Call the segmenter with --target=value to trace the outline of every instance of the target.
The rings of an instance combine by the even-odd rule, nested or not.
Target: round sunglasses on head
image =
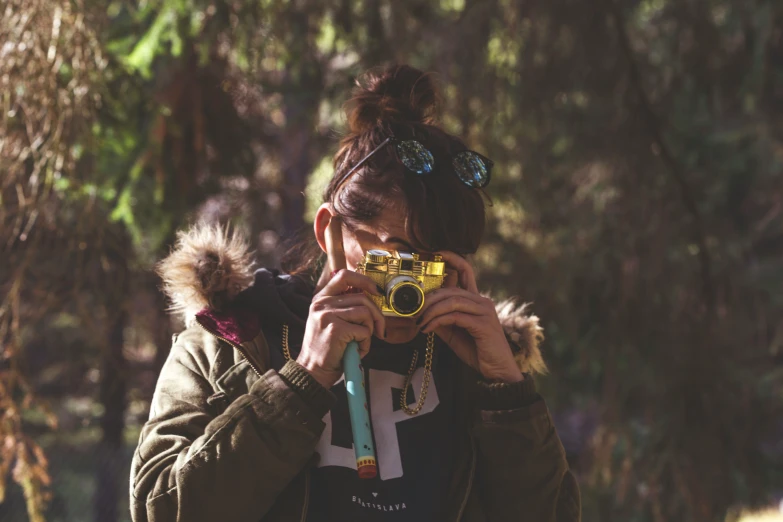
[[[346,173],[338,185],[337,190],[346,182],[351,175],[355,172],[378,151],[389,143],[394,144],[397,159],[410,171],[418,175],[428,175],[434,170],[435,162],[433,154],[417,140],[399,140],[394,137],[389,137],[363,158]],[[452,156],[452,165],[457,176],[466,186],[473,188],[483,188],[489,183],[493,164],[492,160],[474,151],[464,150]]]

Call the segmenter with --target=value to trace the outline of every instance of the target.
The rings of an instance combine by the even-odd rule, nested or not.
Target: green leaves
[[[124,61],[131,71],[139,72],[146,79],[151,78],[151,68],[155,59],[165,48],[164,44],[171,43],[171,54],[178,57],[182,50],[182,40],[177,32],[177,19],[176,12],[171,6],[163,8],[156,16],[149,30],[144,34]]]

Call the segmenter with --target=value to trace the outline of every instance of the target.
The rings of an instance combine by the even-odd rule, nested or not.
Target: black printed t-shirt
[[[412,417],[400,408],[400,398],[414,350],[419,349],[417,368],[407,395],[407,403],[412,406],[418,401],[422,379],[426,336],[420,335],[406,345],[393,345],[374,338],[369,354],[362,360],[379,472],[375,479],[360,479],[357,473],[344,380],[339,382],[331,389],[338,399],[337,403],[324,418],[326,426],[316,450],[321,458],[313,470],[307,522],[351,522],[355,521],[384,522],[431,522],[442,520],[455,449],[456,426],[455,409],[455,388],[456,358],[448,347],[436,338],[433,365],[433,375],[423,409]]]

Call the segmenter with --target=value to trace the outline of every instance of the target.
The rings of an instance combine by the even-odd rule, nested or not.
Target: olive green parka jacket
[[[180,235],[177,247],[159,267],[174,308],[185,315],[187,328],[175,338],[156,385],[148,420],[143,427],[132,461],[130,480],[130,503],[133,522],[305,522],[310,491],[310,471],[319,458],[315,449],[324,428],[323,418],[335,400],[332,393],[319,385],[301,366],[290,360],[278,372],[270,367],[270,350],[280,350],[279,342],[264,334],[258,312],[238,298],[253,281],[252,263],[244,241],[216,228],[200,226]],[[546,369],[537,346],[542,334],[536,317],[525,315],[524,308],[507,301],[498,305],[498,312],[525,378],[520,384],[498,386],[485,382],[466,365],[462,370],[462,429],[454,435],[460,443],[450,485],[447,522],[578,522],[580,518],[579,489],[544,401],[536,392],[532,374]]]

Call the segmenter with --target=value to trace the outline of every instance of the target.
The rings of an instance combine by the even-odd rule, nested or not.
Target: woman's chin
[[[418,333],[419,329],[415,322],[415,318],[399,317],[389,317],[385,317],[386,331],[386,342],[392,344],[398,344],[408,342],[414,338]]]
[[[392,328],[396,328],[407,329],[413,327],[417,327],[415,323],[416,319],[411,317],[387,316],[385,318],[387,329]]]

